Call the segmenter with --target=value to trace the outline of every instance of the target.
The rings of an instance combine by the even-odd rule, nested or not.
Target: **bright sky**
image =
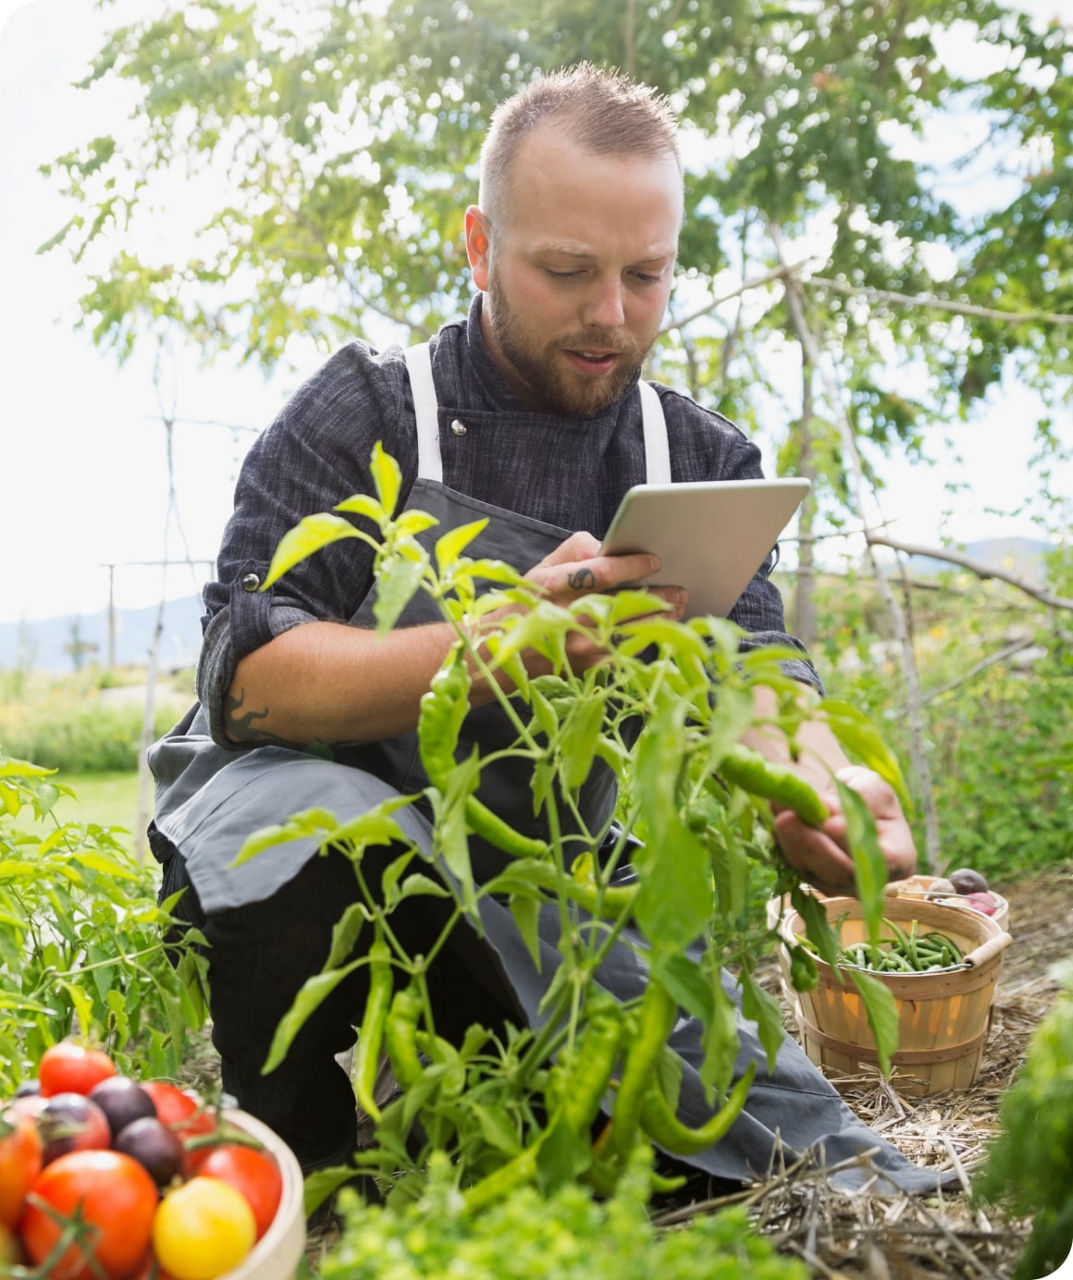
[[[123,368],[76,329],[78,274],[62,251],[38,257],[34,249],[60,227],[71,212],[36,167],[88,138],[120,128],[127,108],[115,95],[79,92],[69,86],[83,73],[107,25],[137,7],[137,0],[122,0],[99,11],[89,0],[0,0],[0,205],[0,275],[6,304],[0,311],[0,373],[4,389],[0,418],[0,473],[4,479],[0,518],[4,589],[0,604],[0,622],[94,613],[107,605],[107,564],[175,558],[185,553],[174,527],[165,538],[167,497],[163,431],[149,357],[137,353]],[[278,377],[267,386],[257,371],[198,367],[193,355],[181,353],[163,369],[164,404],[178,416],[174,445],[180,515],[191,557],[211,559],[228,514],[237,466],[252,437],[248,431],[202,424],[207,420],[258,430],[269,422],[296,383],[314,368]],[[1026,520],[985,515],[985,507],[1012,509],[1026,497],[1035,403],[1011,386],[965,440],[970,487],[943,529],[958,540],[1036,532]],[[941,489],[948,468],[884,468],[890,484],[882,509],[902,539],[936,544],[949,498]],[[116,574],[117,602],[121,607],[153,603],[163,590],[159,568],[123,567]],[[168,597],[196,593],[207,571],[172,570],[163,588]],[[1064,0],[1030,0],[1034,11],[1057,16]]]

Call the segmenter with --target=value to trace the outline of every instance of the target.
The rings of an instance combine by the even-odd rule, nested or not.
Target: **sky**
[[[160,598],[196,594],[206,576],[230,508],[237,469],[254,433],[270,422],[288,396],[316,364],[266,380],[259,371],[217,364],[204,369],[190,351],[177,350],[161,363],[158,394],[150,355],[137,352],[123,367],[76,328],[79,275],[63,250],[39,256],[34,250],[65,222],[71,211],[37,166],[91,137],[120,128],[128,109],[120,93],[78,92],[71,85],[84,71],[108,23],[139,8],[139,0],[119,0],[101,13],[90,0],[0,0],[0,238],[0,279],[7,304],[0,309],[0,477],[0,541],[5,589],[0,597],[0,622],[89,615],[107,606],[110,580],[120,607],[150,605]],[[881,513],[902,540],[937,545],[943,535],[961,541],[1004,536],[1035,536],[1037,530],[1025,517],[988,515],[988,507],[1010,511],[1030,497],[1031,428],[1039,405],[1019,388],[1006,385],[965,439],[967,489],[944,519],[952,500],[942,487],[951,463],[925,469],[883,464],[887,485]],[[177,418],[173,443],[182,537],[169,512],[161,404]],[[1059,15],[1063,0],[1020,0],[1046,16]],[[165,574],[155,562],[189,556],[197,567],[173,567]]]

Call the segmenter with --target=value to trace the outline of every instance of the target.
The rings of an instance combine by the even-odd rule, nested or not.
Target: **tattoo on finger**
[[[588,568],[581,568],[569,574],[567,581],[571,589],[579,591],[590,590],[595,587],[595,578],[593,572]]]

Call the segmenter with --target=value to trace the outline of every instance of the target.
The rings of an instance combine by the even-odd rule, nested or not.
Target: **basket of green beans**
[[[996,984],[1010,936],[990,916],[929,902],[893,897],[884,903],[884,919],[879,940],[870,940],[859,902],[851,898],[823,898],[823,907],[840,941],[837,967],[815,955],[816,981],[809,990],[796,990],[784,982],[805,1051],[830,1077],[837,1087],[878,1069],[878,1057],[865,1006],[852,975],[859,970],[890,988],[898,1015],[898,1048],[893,1057],[892,1085],[908,1096],[920,1096],[944,1090],[970,1088],[982,1063]],[[805,933],[804,920],[792,909],[782,919],[784,978],[789,972],[789,959]]]

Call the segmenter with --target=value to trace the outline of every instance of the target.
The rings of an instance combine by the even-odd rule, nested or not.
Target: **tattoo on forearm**
[[[239,714],[245,704],[245,692],[243,688],[237,697],[228,697],[225,709],[225,725],[228,736],[234,741],[239,742],[270,743],[280,745],[292,745],[276,735],[256,727],[255,722],[264,719],[268,714],[268,709],[256,710],[246,710]]]
[[[570,574],[567,581],[571,589],[576,590],[589,590],[595,587],[595,577],[590,568],[582,568]]]

